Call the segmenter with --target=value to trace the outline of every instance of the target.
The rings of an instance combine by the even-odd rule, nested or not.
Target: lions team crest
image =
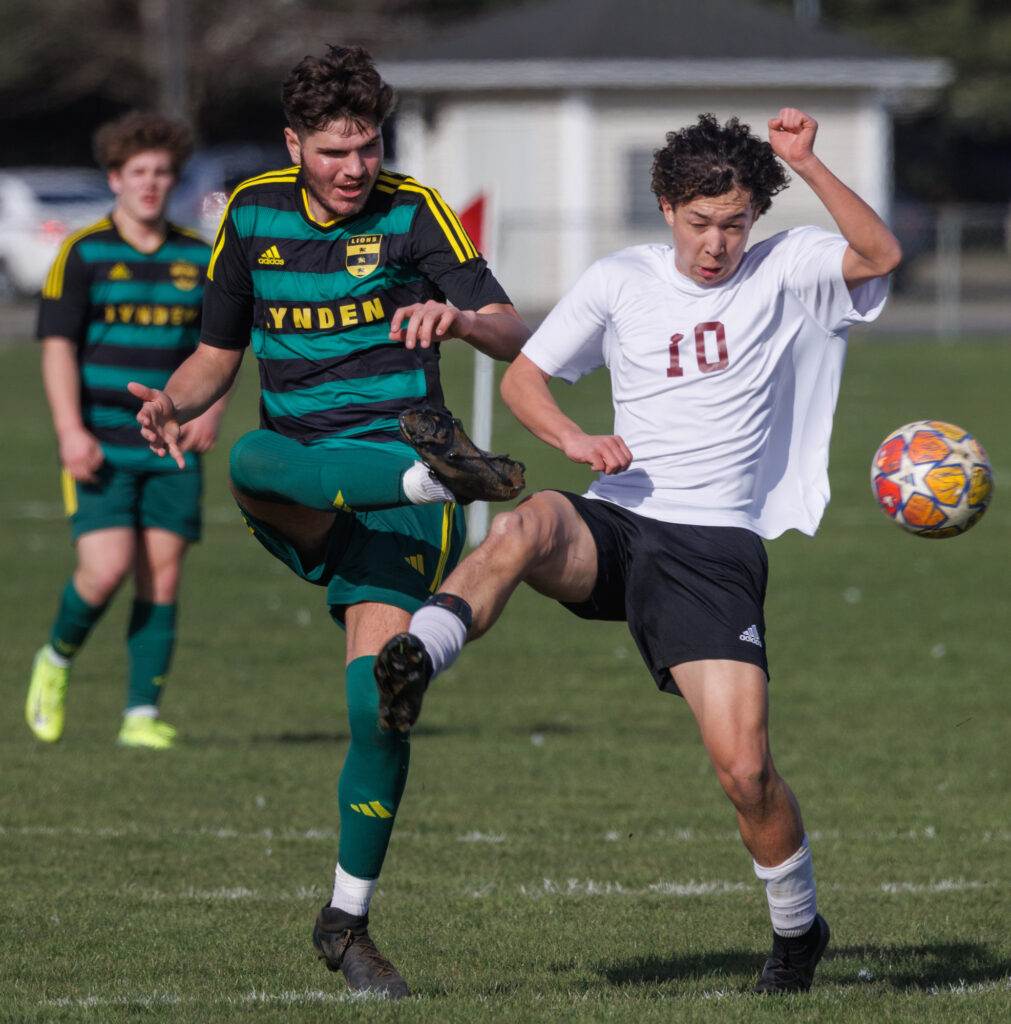
[[[192,291],[200,282],[200,268],[196,265],[184,260],[176,260],[171,265],[169,270],[171,279],[176,288],[185,291]]]
[[[373,272],[379,266],[381,245],[383,236],[380,234],[355,236],[347,240],[346,269],[357,278],[364,278]]]

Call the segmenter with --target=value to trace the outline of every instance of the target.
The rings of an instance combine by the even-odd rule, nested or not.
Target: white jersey
[[[677,271],[673,248],[663,245],[634,246],[597,260],[560,301],[522,350],[543,372],[570,382],[604,365],[610,370],[616,434],[623,438],[634,458],[627,471],[599,476],[585,496],[606,500],[656,520],[686,524],[744,527],[770,540],[791,527],[813,535],[829,498],[828,467],[829,442],[849,326],[877,318],[886,300],[887,278],[875,279],[850,292],[841,274],[845,239],[812,226],[781,233],[750,248],[731,279],[706,288]]]

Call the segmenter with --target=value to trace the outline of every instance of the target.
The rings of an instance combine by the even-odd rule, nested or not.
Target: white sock
[[[143,705],[127,708],[124,712],[124,718],[141,717],[146,717],[154,719],[159,718],[159,712],[157,706],[153,705]]]
[[[349,874],[337,863],[335,871],[335,880],[330,906],[340,909],[347,913],[362,917],[367,914],[372,896],[377,884],[378,879],[363,879]]]
[[[72,659],[59,654],[51,645],[47,644],[45,650],[45,656],[53,666],[61,668],[69,668],[72,662]]]
[[[463,647],[467,632],[467,627],[459,617],[447,608],[426,604],[413,614],[408,630],[422,641],[433,665],[433,676],[452,665]]]
[[[755,862],[754,869],[758,878],[764,881],[774,931],[783,937],[797,937],[809,930],[817,913],[816,890],[813,873],[813,866],[808,840],[805,836],[801,847],[789,858],[778,866],[764,867]]]
[[[401,485],[405,495],[411,504],[423,504],[449,502],[455,502],[455,498],[445,485],[434,476],[429,468],[418,460],[402,474]]]

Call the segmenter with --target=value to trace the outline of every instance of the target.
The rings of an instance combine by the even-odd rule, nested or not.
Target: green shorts
[[[305,566],[292,546],[278,531],[239,508],[248,527],[262,545],[304,580],[326,587],[331,616],[342,626],[346,606],[361,602],[380,602],[414,613],[436,590],[461,558],[466,536],[465,514],[459,505],[439,503],[363,513],[338,513],[322,561]]]
[[[61,475],[65,512],[70,522],[73,540],[86,533],[113,527],[128,527],[137,529],[158,528],[178,535],[189,541],[198,541],[201,535],[201,504],[203,481],[201,468],[164,472],[149,472],[117,467],[105,461],[98,470],[94,484],[75,481],[64,468]]]

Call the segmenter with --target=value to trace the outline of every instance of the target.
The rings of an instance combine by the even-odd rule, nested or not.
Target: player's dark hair
[[[289,126],[301,137],[311,131],[322,131],[335,121],[347,120],[359,131],[381,126],[394,108],[396,100],[394,89],[381,78],[369,53],[360,46],[339,47],[331,45],[323,57],[306,56],[289,74],[282,87],[283,109]]]
[[[651,187],[658,200],[665,197],[673,208],[698,196],[713,197],[722,195],[737,186],[749,192],[756,215],[764,214],[771,207],[772,197],[787,187],[790,179],[769,143],[752,134],[749,126],[732,117],[722,127],[712,113],[699,114],[697,123],[667,134],[665,147],[654,152]]]
[[[130,158],[138,153],[151,150],[163,150],[169,153],[173,171],[177,174],[193,151],[193,141],[190,129],[184,122],[149,111],[131,111],[101,126],[96,132],[93,139],[93,153],[100,166],[107,170],[119,170]]]

